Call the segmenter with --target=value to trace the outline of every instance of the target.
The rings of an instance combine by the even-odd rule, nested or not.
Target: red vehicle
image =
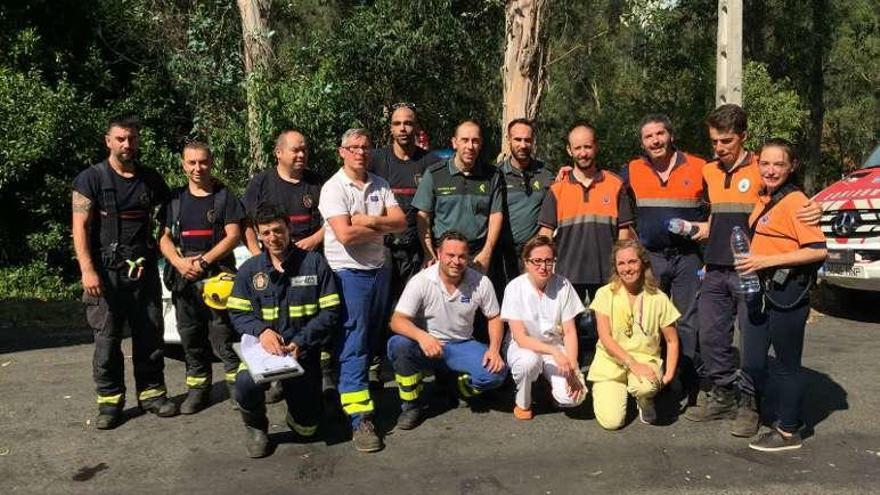
[[[880,153],[880,152],[878,145],[860,168],[815,195],[813,199],[821,203],[825,212],[820,225],[827,238],[828,258],[819,274],[827,283],[844,288],[871,291],[880,291]]]

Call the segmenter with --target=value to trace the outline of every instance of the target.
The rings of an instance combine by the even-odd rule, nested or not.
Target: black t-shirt
[[[255,175],[248,183],[242,202],[247,215],[253,217],[258,207],[264,204],[274,204],[280,207],[287,213],[291,228],[291,239],[298,240],[310,236],[322,227],[323,220],[318,209],[322,180],[316,173],[310,170],[305,170],[301,181],[295,184],[282,179],[279,175],[276,168],[272,167]]]
[[[410,160],[400,160],[394,153],[391,147],[375,149],[371,154],[369,167],[372,172],[388,181],[392,191],[398,203],[406,215],[407,223],[407,231],[394,236],[406,243],[415,243],[418,237],[416,223],[417,210],[411,206],[412,200],[415,195],[419,182],[426,168],[441,159],[433,153],[417,148]]]
[[[182,253],[187,256],[205,252],[211,249],[215,244],[213,237],[215,221],[224,225],[239,223],[244,216],[244,209],[236,196],[231,191],[226,190],[226,201],[220,208],[219,213],[214,211],[215,196],[222,189],[217,189],[213,193],[203,197],[194,196],[189,190],[187,185],[172,191],[172,202],[174,198],[180,198],[178,234],[179,238],[178,245]],[[165,226],[173,227],[175,220],[172,216],[171,208],[167,206],[164,217]],[[225,237],[225,231],[221,231],[220,237],[217,241]]]
[[[134,176],[130,178],[123,177],[110,168],[110,174],[115,193],[118,214],[120,221],[119,244],[139,249],[144,252],[148,252],[150,247],[154,245],[151,229],[151,218],[156,208],[168,199],[170,192],[163,178],[155,170],[138,165],[135,170]],[[92,216],[92,222],[90,227],[92,256],[95,257],[100,249],[100,236],[102,224],[106,217],[101,213],[107,211],[102,192],[101,172],[93,166],[84,170],[74,179],[73,189],[91,200],[95,209]],[[99,165],[104,167],[106,160]]]

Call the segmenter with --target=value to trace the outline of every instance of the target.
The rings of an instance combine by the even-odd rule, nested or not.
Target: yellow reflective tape
[[[227,300],[227,309],[232,309],[244,311],[250,311],[253,309],[250,301],[246,299],[230,296]]]
[[[295,422],[289,412],[286,417],[286,421],[288,425],[293,431],[302,436],[307,437],[313,436],[317,431],[319,425],[306,426],[308,425],[301,425]]]
[[[340,304],[340,298],[337,293],[333,293],[320,297],[318,302],[321,308],[326,308],[338,305]]]
[[[422,379],[422,375],[420,371],[418,373],[411,375],[406,376],[398,374],[395,374],[395,378],[397,382],[400,386],[405,386],[409,387],[418,384]]]
[[[154,388],[144,390],[138,393],[138,397],[139,401],[144,401],[152,399],[163,396],[167,393],[164,387]]]
[[[288,308],[290,317],[293,318],[313,315],[317,313],[318,307],[316,304],[305,304],[307,305],[289,306]]]
[[[370,393],[368,389],[352,392],[347,392],[340,394],[340,401],[343,405],[361,402],[365,402],[370,400]]]
[[[244,361],[241,361],[236,372],[236,374],[239,372],[246,371],[249,369]]]
[[[234,382],[236,379],[238,371],[240,371],[240,365],[238,370],[233,371],[225,372],[225,381],[230,382]]]
[[[423,385],[419,384],[416,388],[411,391],[407,391],[401,388],[398,389],[400,398],[405,401],[412,401],[417,400],[419,396],[423,389]]]
[[[261,315],[263,320],[269,321],[278,319],[279,313],[279,308],[275,307],[264,307],[261,311]]]
[[[372,412],[374,408],[372,400],[366,400],[368,401],[358,403],[348,404],[343,406],[343,410],[349,415],[365,413]]]
[[[207,377],[187,376],[186,379],[186,386],[192,388],[203,386],[207,383],[208,379]]]
[[[111,405],[116,405],[120,403],[122,399],[122,394],[114,394],[116,395],[105,396],[97,395],[97,404],[102,405],[106,404]]]

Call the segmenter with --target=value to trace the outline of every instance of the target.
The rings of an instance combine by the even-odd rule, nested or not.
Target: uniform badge
[[[207,221],[212,224],[215,222],[216,216],[215,211],[212,209],[207,211],[206,216]]]
[[[378,202],[379,200],[378,195],[373,194],[375,195],[369,195],[369,200],[372,202]]]
[[[313,197],[309,194],[304,194],[302,197],[302,206],[307,209],[311,209],[314,205],[314,201]]]
[[[533,188],[536,190],[540,189],[541,188],[541,184],[539,180],[536,179],[533,184]]]
[[[486,185],[485,183],[481,183],[478,188],[479,192],[484,193],[486,192]]]
[[[751,185],[750,180],[747,178],[742,178],[744,179],[740,180],[737,186],[739,192],[744,193],[749,190],[749,189]]]
[[[466,303],[464,304],[470,303],[471,299],[470,297],[462,294],[460,299],[461,303]]]
[[[268,275],[263,272],[257,272],[252,278],[252,285],[254,289],[258,291],[262,291],[266,289],[268,285]]]

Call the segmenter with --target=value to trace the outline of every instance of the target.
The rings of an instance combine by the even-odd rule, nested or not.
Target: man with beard
[[[543,202],[538,222],[540,226],[539,234],[555,238],[558,254],[555,272],[569,280],[580,298],[585,301],[592,300],[596,290],[608,281],[612,269],[610,261],[613,244],[617,239],[630,239],[633,220],[631,201],[621,178],[615,174],[597,167],[598,144],[593,126],[582,120],[571,126],[567,134],[567,151],[574,165],[562,179],[551,186]],[[588,357],[598,339],[590,314],[585,313],[576,321],[580,340],[584,343],[580,346],[582,365]]]
[[[504,282],[514,279],[523,271],[521,256],[523,246],[538,233],[539,227],[538,220],[544,198],[554,179],[554,175],[543,162],[533,157],[535,135],[533,122],[527,119],[519,118],[511,121],[507,127],[510,156],[501,162],[498,167],[500,172],[504,177],[506,205],[502,235],[502,250],[504,258]]]
[[[639,240],[649,253],[654,276],[659,280],[661,290],[668,295],[681,315],[677,327],[682,357],[679,362],[680,372],[678,376],[689,390],[689,396],[695,396],[698,383],[694,362],[697,348],[697,317],[695,301],[700,287],[699,271],[702,266],[702,257],[698,241],[705,239],[708,232],[706,206],[703,200],[704,193],[702,176],[705,163],[703,159],[675,148],[672,125],[667,115],[647,115],[639,125],[640,141],[644,154],[630,161],[620,172],[635,203]],[[692,223],[692,232],[670,233],[669,225],[674,218]]]
[[[422,266],[423,252],[419,243],[416,217],[418,212],[412,205],[418,184],[427,166],[437,161],[437,157],[416,145],[420,129],[415,107],[412,103],[399,103],[392,106],[390,125],[392,140],[391,146],[374,150],[370,156],[370,171],[388,181],[396,200],[406,215],[407,227],[405,231],[398,234],[390,234],[385,237],[385,244],[388,249],[388,264],[383,268],[390,271],[390,292],[381,316],[383,322],[387,320],[406,283]],[[386,333],[383,328],[372,337],[371,352],[373,357],[370,368],[371,381],[377,381],[382,358],[385,352]]]
[[[175,404],[168,399],[164,379],[160,277],[158,272],[156,247],[152,234],[152,221],[156,208],[167,200],[170,191],[162,178],[155,170],[140,165],[137,161],[140,123],[133,117],[118,117],[110,121],[104,139],[110,155],[107,159],[84,170],[74,179],[72,197],[72,233],[76,255],[81,273],[87,321],[94,331],[95,343],[93,365],[93,375],[96,385],[98,413],[94,426],[99,429],[113,429],[121,423],[125,400],[124,361],[121,345],[126,324],[131,330],[133,363],[138,402],[141,408],[162,417],[174,416],[178,412]]]

